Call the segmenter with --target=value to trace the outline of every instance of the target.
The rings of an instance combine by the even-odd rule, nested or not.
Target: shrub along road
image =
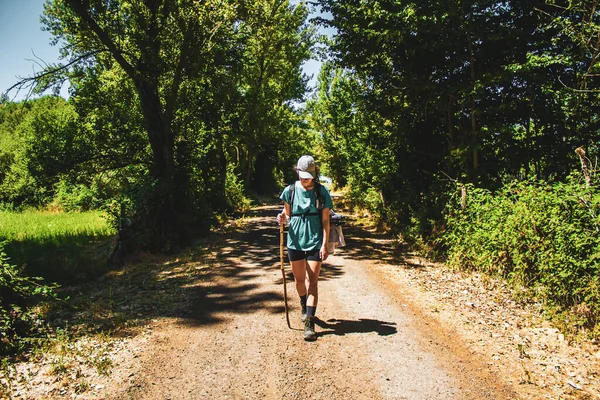
[[[317,342],[303,342],[298,302],[289,267],[286,263],[292,331],[286,326],[279,258],[279,231],[274,217],[279,207],[267,206],[257,208],[198,246],[209,249],[200,261],[183,257],[164,263],[159,274],[179,283],[155,298],[156,305],[170,311],[153,317],[144,333],[121,342],[112,354],[113,367],[109,376],[87,377],[86,390],[74,393],[75,385],[48,393],[72,398],[153,399],[501,399],[592,398],[597,395],[597,358],[589,352],[560,341],[557,332],[539,321],[532,320],[525,307],[510,300],[502,286],[476,276],[463,276],[409,257],[389,238],[352,223],[346,226],[347,246],[328,259],[321,274]],[[532,332],[544,343],[533,343]],[[34,389],[41,395],[42,383]]]

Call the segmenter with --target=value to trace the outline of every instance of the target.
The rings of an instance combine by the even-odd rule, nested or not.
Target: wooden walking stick
[[[287,296],[286,278],[285,274],[284,265],[284,231],[283,224],[280,224],[280,260],[282,276],[283,280],[284,298],[285,309],[286,317],[287,324],[289,329],[292,329],[290,324],[288,307]]]

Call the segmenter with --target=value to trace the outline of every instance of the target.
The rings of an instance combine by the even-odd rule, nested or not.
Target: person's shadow
[[[378,335],[383,336],[391,335],[397,333],[396,324],[392,322],[388,322],[371,319],[348,320],[330,319],[325,321],[315,318],[315,324],[324,330],[319,332],[319,336],[329,335],[331,334],[341,336],[352,333],[365,333],[376,332]]]

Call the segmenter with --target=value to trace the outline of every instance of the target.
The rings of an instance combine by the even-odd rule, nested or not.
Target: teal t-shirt
[[[287,247],[291,249],[307,251],[313,250],[322,246],[323,234],[321,223],[316,206],[316,200],[313,188],[307,191],[302,186],[301,181],[295,181],[295,193],[291,211],[292,215],[310,213],[315,215],[295,216],[291,216],[287,242]],[[319,185],[321,194],[325,201],[323,207],[333,209],[333,203],[328,189],[324,185]],[[279,198],[289,204],[291,196],[289,186],[286,186]]]

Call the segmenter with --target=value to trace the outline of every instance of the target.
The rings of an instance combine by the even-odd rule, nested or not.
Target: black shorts
[[[320,249],[318,248],[312,250],[306,251],[300,250],[296,250],[288,248],[287,250],[289,261],[296,261],[304,259],[311,261],[317,261],[321,262],[322,260],[320,256]]]

